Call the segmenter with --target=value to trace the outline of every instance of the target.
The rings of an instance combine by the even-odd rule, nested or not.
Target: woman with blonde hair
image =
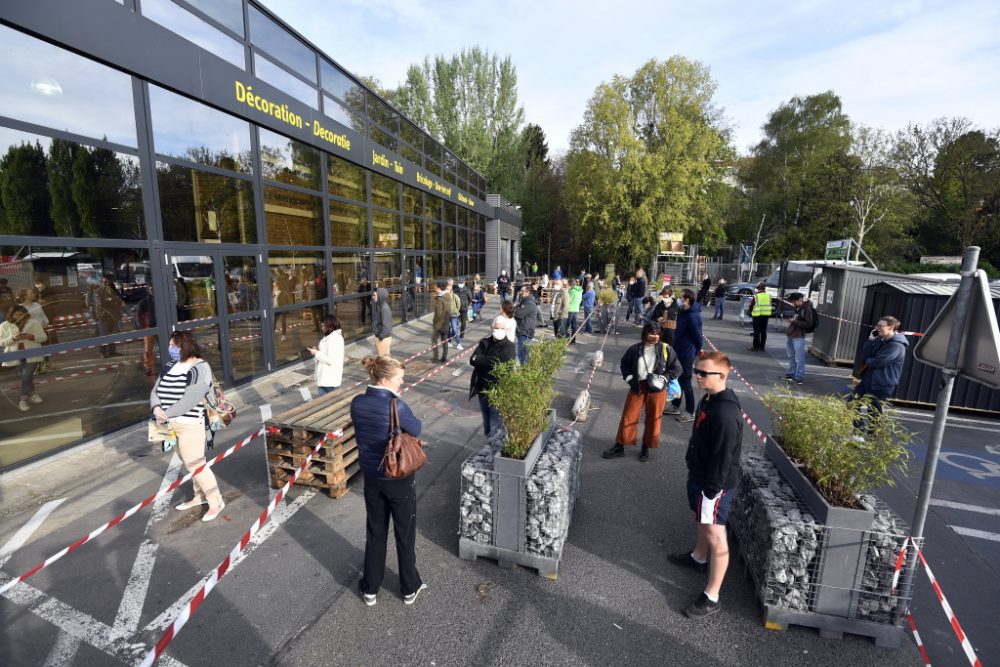
[[[38,348],[46,341],[47,337],[41,324],[31,316],[28,310],[22,305],[16,305],[8,312],[6,321],[0,324],[0,346],[7,352]],[[42,400],[35,390],[33,379],[37,365],[42,361],[43,357],[28,357],[30,358],[4,361],[2,367],[16,367],[20,382],[20,399],[18,407],[23,413],[30,410],[29,401],[33,404],[41,404]]]
[[[401,594],[406,605],[412,605],[421,591],[426,588],[417,569],[415,556],[416,514],[415,474],[399,479],[390,479],[384,474],[383,459],[390,435],[390,411],[395,403],[400,430],[419,437],[422,425],[403,400],[399,398],[406,367],[398,360],[385,356],[370,356],[361,361],[370,378],[366,391],[353,399],[350,408],[361,469],[364,477],[364,495],[366,511],[366,539],[363,577],[359,583],[360,594],[366,606],[375,606],[384,574],[390,516],[394,529]]]

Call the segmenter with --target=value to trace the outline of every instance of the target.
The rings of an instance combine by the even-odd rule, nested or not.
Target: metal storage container
[[[867,321],[861,317],[865,299],[865,286],[886,281],[908,281],[907,275],[880,271],[862,267],[838,265],[826,265],[814,280],[811,291],[815,294],[816,307],[821,317],[820,326],[813,335],[809,352],[829,364],[852,365],[854,361],[858,331],[864,329],[866,336],[871,328],[858,324]],[[913,279],[919,282],[929,282],[925,279]]]
[[[920,333],[926,330],[957,288],[957,282],[931,284],[890,281],[867,286],[861,322],[875,323],[881,316],[892,315],[901,320],[901,330]],[[894,395],[894,400],[935,406],[941,378],[940,370],[913,359],[913,349],[920,338],[908,335],[909,345],[900,382]],[[954,385],[951,407],[1000,412],[1000,391],[959,376]],[[861,348],[871,330],[867,328],[859,330],[854,342],[855,371],[862,365]],[[990,287],[994,311],[1000,313],[1000,288]],[[974,321],[969,326],[977,326]]]

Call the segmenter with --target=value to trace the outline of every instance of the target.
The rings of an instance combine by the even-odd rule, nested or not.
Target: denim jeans
[[[483,419],[484,435],[489,436],[492,430],[501,425],[501,418],[498,411],[493,407],[489,403],[485,394],[478,394],[479,403]]]
[[[577,312],[570,312],[566,321],[566,331],[565,335],[571,339],[575,339],[576,332],[577,326]]]
[[[640,323],[642,316],[642,298],[633,298],[630,307],[630,312],[634,308],[636,313],[635,318],[635,323]],[[628,317],[625,318],[628,320]]]
[[[713,319],[723,319],[724,303],[724,297],[717,297],[715,304],[715,311]]]
[[[35,388],[33,379],[38,362],[29,362],[17,365],[17,371],[20,381],[20,397],[23,399],[35,393]]]
[[[525,335],[516,335],[517,343],[517,358],[520,364],[525,364],[527,360],[527,352],[526,343],[529,339],[529,337]]]
[[[318,386],[318,395],[321,396],[331,393],[337,390],[340,387],[328,387]]]
[[[802,380],[805,372],[805,352],[806,342],[804,337],[788,337],[786,344],[786,356],[788,360],[788,369],[787,373],[795,380]]]
[[[583,308],[583,313],[586,324],[585,325],[585,329],[586,333],[591,334],[593,333],[593,328],[592,324],[591,315],[593,309],[587,308]]]
[[[678,355],[683,371],[678,379],[682,392],[682,396],[684,404],[684,411],[692,415],[695,407],[695,397],[692,382],[694,357],[687,357]],[[679,408],[681,405],[681,398],[672,401],[672,405]]]
[[[454,338],[453,337],[453,341],[456,346],[461,345],[461,341],[459,320],[458,316],[451,316],[450,319],[451,334]]]

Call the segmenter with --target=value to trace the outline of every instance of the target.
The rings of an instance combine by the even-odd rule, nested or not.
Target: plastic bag
[[[667,400],[670,401],[678,399],[682,396],[681,388],[678,379],[671,379],[667,385]]]

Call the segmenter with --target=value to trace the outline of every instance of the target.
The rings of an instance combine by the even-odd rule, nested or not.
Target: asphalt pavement
[[[639,463],[635,449],[623,459],[604,461],[599,453],[612,444],[626,388],[618,372],[618,360],[641,330],[625,323],[604,342],[605,363],[593,379],[593,411],[579,427],[585,440],[581,488],[557,580],[542,579],[529,569],[505,570],[488,558],[472,562],[458,559],[459,465],[483,443],[478,405],[468,400],[468,347],[488,331],[483,322],[470,325],[466,354],[403,396],[423,422],[429,462],[418,475],[418,566],[429,587],[410,608],[399,597],[393,549],[389,550],[386,579],[375,607],[367,608],[356,593],[364,547],[364,510],[360,479],[337,501],[297,487],[175,639],[160,664],[281,665],[610,665],[920,665],[917,649],[908,638],[900,649],[878,648],[867,638],[822,639],[814,629],[792,627],[780,632],[765,629],[752,584],[734,558],[722,592],[723,611],[701,622],[688,620],[679,612],[704,587],[703,577],[668,564],[665,554],[691,546],[695,528],[685,501],[683,456],[690,425],[665,421],[661,446],[648,463]],[[9,591],[0,601],[0,665],[112,665],[133,663],[152,645],[207,574],[225,557],[270,499],[263,445],[259,441],[215,467],[228,503],[223,517],[207,525],[197,520],[200,512],[179,513],[171,507],[187,496],[184,487]],[[171,457],[133,439],[128,443],[107,443],[33,468],[26,474],[0,476],[0,584],[152,493],[174,474]],[[998,578],[989,563],[993,542],[958,534],[950,525],[987,530],[996,516],[941,506],[931,512],[926,553],[985,664],[1000,654],[983,629],[990,624],[984,600],[997,600]],[[258,428],[262,416],[300,404],[311,385],[308,370],[295,369],[244,392],[246,404],[220,448]],[[775,383],[784,337],[773,333],[767,354],[745,353],[749,329],[708,319],[704,331],[759,389]],[[914,613],[935,664],[964,664],[957,645],[925,580],[918,585]],[[557,411],[564,419],[588,375],[587,353],[602,347],[602,335],[584,335],[570,351],[558,381]],[[965,482],[939,486],[936,498],[998,508],[995,486]],[[430,344],[426,321],[396,328],[394,354],[407,357]],[[885,495],[902,516],[910,517],[920,466],[913,466],[909,477]],[[847,371],[811,365],[805,390],[830,390],[844,384]],[[734,383],[746,410],[764,427],[767,414],[752,392]],[[350,346],[346,383],[362,377],[356,362],[371,346],[364,342]],[[427,353],[407,365],[407,383],[435,368]],[[980,457],[988,433],[954,429]]]

